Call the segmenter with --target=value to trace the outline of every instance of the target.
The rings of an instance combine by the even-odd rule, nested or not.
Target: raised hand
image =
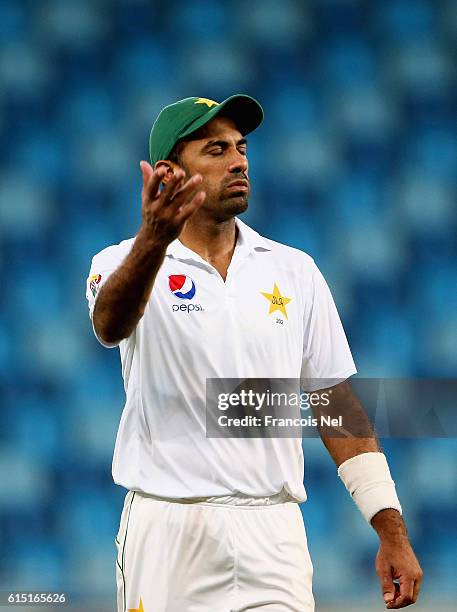
[[[204,202],[206,195],[204,191],[197,189],[202,180],[201,175],[197,174],[193,176],[182,185],[185,173],[179,168],[167,183],[161,192],[160,185],[166,173],[166,167],[160,167],[155,171],[149,163],[142,161],[140,165],[143,179],[142,198],[142,211],[143,227],[154,241],[167,245],[179,235],[185,223]]]

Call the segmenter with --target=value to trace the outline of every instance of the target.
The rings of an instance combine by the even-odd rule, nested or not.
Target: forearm
[[[320,393],[327,393],[330,400],[328,407],[323,402],[314,410],[317,417],[326,416],[334,418],[342,417],[343,424],[341,428],[329,426],[319,426],[318,430],[322,440],[330,455],[338,468],[345,461],[357,455],[368,452],[379,452],[381,449],[372,426],[366,413],[358,399],[353,393],[348,382],[345,381]]]
[[[130,252],[119,267],[109,278],[100,290],[94,310],[93,316],[94,326],[101,338],[110,343],[117,342],[130,335],[143,315],[152,290],[157,273],[165,257],[166,245],[160,244],[152,239],[146,230],[142,227],[139,231],[136,239]]]
[[[318,406],[313,408],[317,417],[325,416],[340,424],[335,427],[330,425],[322,425],[320,417],[318,418],[319,432],[328,451],[338,468],[338,474],[356,504],[367,521],[371,523],[374,516],[386,508],[395,509],[401,514],[401,506],[395,491],[395,484],[391,476],[387,460],[381,449],[370,421],[363,407],[347,381],[320,392],[321,400]]]
[[[329,453],[336,465],[338,467],[347,460],[357,455],[369,452],[381,452],[380,446],[376,438],[348,438],[322,437],[322,440]]]

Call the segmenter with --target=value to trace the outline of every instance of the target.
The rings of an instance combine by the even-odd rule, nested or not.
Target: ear
[[[165,167],[166,169],[166,173],[162,179],[162,183],[165,184],[169,181],[179,166],[173,162],[166,160],[160,160],[155,163],[154,168],[156,170],[160,168]]]

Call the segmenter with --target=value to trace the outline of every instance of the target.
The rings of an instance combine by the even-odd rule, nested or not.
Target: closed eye
[[[207,152],[211,155],[219,155],[223,154],[225,149],[221,147],[216,147],[218,148],[214,148]],[[243,149],[238,149],[238,152],[244,156],[246,156],[247,152],[245,148],[241,148]]]
[[[206,153],[213,156],[220,155],[224,153],[230,146],[228,142],[224,140],[212,140],[205,145],[202,149],[202,153]],[[245,137],[236,142],[237,149],[239,153],[245,156],[247,155],[246,149],[247,141]]]

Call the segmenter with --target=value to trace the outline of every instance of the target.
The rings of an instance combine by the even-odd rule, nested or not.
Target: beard
[[[228,218],[238,215],[246,211],[248,207],[249,194],[243,191],[233,193],[228,197],[222,194],[219,199],[218,207],[221,213],[223,213]]]
[[[248,207],[248,203],[250,192],[248,182],[248,189],[240,189],[240,191],[230,190],[227,187],[230,183],[237,179],[242,179],[248,181],[248,176],[243,172],[240,176],[232,175],[228,180],[227,178],[219,188],[218,193],[210,194],[214,197],[210,197],[208,200],[212,210],[218,213],[218,217],[224,219],[229,219],[246,211]]]
[[[218,222],[222,222],[230,219],[245,212],[248,208],[249,192],[244,191],[236,192],[237,191],[229,192],[224,188],[220,189],[215,192],[206,188],[206,198],[200,209],[210,215]],[[201,187],[205,190],[205,186]]]
[[[227,192],[226,187],[229,183],[238,178],[248,180],[248,175],[242,171],[238,176],[234,175],[215,191],[204,184],[199,185],[199,189],[205,190],[206,194],[206,198],[201,209],[212,213],[215,217],[217,221],[224,221],[243,213],[247,210],[250,191],[231,192]],[[181,159],[178,163],[185,173],[183,183],[189,179],[192,175],[191,171]]]

